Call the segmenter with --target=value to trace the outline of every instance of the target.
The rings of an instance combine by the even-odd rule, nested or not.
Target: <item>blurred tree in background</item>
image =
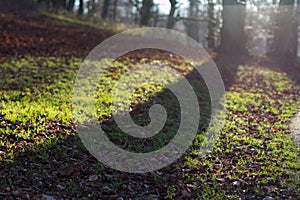
[[[221,44],[219,49],[221,52],[230,53],[235,53],[233,54],[240,53],[246,53],[246,42],[245,25],[246,9],[245,4],[246,6],[246,1],[244,0],[223,0],[223,14],[222,12],[223,25],[221,31]]]
[[[0,6],[9,9],[18,8],[18,10],[34,10],[38,9],[56,14],[74,17],[81,16],[80,20],[90,20],[97,21],[106,20],[112,23],[121,23],[133,26],[152,26],[163,27],[180,31],[185,33],[200,43],[204,47],[216,50],[223,53],[242,54],[266,54],[270,56],[296,58],[299,53],[299,8],[300,0],[209,0],[205,1],[195,0],[166,0],[162,1],[152,0],[0,0]]]
[[[104,0],[103,4],[102,13],[101,15],[102,19],[106,19],[108,16],[110,0]]]
[[[292,58],[296,58],[297,56],[297,48],[298,40],[297,36],[298,36],[297,30],[298,26],[297,21],[294,17],[295,13],[294,12],[293,13],[294,9],[295,0],[280,0],[279,6],[277,12],[275,23],[275,27],[273,43],[272,43],[270,55],[275,56],[279,56]]]
[[[171,6],[170,11],[168,17],[167,28],[172,29],[174,26],[176,21],[175,21],[174,17],[176,9],[178,9],[177,5],[178,5],[179,2],[176,0],[169,0],[170,4],[170,8]]]
[[[153,0],[143,0],[142,3],[141,13],[140,26],[148,26],[149,24],[150,19],[151,15],[151,9],[153,6]]]

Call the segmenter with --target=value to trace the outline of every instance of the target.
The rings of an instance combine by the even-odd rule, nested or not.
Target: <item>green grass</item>
[[[188,181],[194,184],[203,183],[201,186],[196,187],[196,192],[199,192],[199,196],[205,196],[209,199],[224,199],[237,198],[249,193],[253,195],[258,194],[262,196],[271,196],[276,194],[265,192],[264,188],[273,187],[274,183],[278,183],[280,187],[294,188],[299,196],[299,172],[300,168],[299,157],[299,151],[292,140],[289,130],[289,122],[296,112],[300,102],[297,93],[299,89],[290,79],[286,74],[275,72],[257,67],[248,67],[239,67],[238,74],[238,83],[234,86],[226,93],[227,101],[226,105],[227,111],[227,117],[225,125],[220,138],[212,153],[201,159],[193,156],[198,154],[196,150],[192,151],[191,157],[187,157],[185,162],[186,168],[201,169],[197,176],[190,177],[188,173],[184,175]],[[241,188],[230,187],[230,183],[237,180],[241,183]],[[216,184],[215,179],[223,180]],[[224,193],[219,193],[219,191],[231,191]],[[222,185],[225,181],[229,185]]]
[[[0,81],[1,86],[0,93],[0,112],[4,115],[4,120],[1,120],[1,146],[8,154],[0,156],[3,158],[13,158],[15,152],[23,148],[28,148],[32,143],[39,144],[46,144],[55,142],[64,135],[69,133],[68,128],[64,129],[62,128],[71,123],[72,119],[71,104],[71,96],[70,91],[78,69],[81,59],[64,59],[52,58],[32,57],[20,58],[22,59],[11,58],[7,58],[5,62],[1,64],[0,73],[2,77]],[[59,125],[61,129],[58,129],[56,125]]]
[[[71,124],[73,120],[72,105],[72,98],[73,86],[76,78],[77,72],[83,60],[75,58],[68,59],[60,58],[26,57],[21,59],[7,58],[1,66],[0,73],[2,77],[0,83],[2,87],[0,90],[0,110],[5,120],[1,121],[1,146],[6,150],[7,154],[0,156],[6,158],[13,158],[15,152],[22,141],[26,141],[39,145],[44,143],[47,144],[55,142],[64,135],[68,135],[69,132],[63,128],[57,128],[57,126],[67,126]],[[176,82],[178,77],[170,75],[171,73],[162,69],[159,72],[145,69],[138,69],[128,61],[115,61],[111,66],[107,66],[107,61],[103,60],[96,66],[106,68],[98,79],[97,91],[95,91],[95,110],[86,110],[87,115],[91,112],[95,114],[101,121],[117,113],[112,113],[112,106],[113,88],[119,83],[121,78],[124,83],[130,84],[131,80],[144,79],[148,79],[148,82],[139,84],[137,88],[133,88],[133,93],[121,89],[115,99],[118,104],[118,109],[124,109],[129,106],[138,113],[133,119],[141,125],[149,123],[148,116],[138,114],[147,110],[156,94],[164,92],[164,87],[169,83]],[[117,142],[127,143],[131,139],[125,134],[121,134],[117,126],[110,127],[108,131],[111,139]],[[154,145],[153,148],[157,149],[162,146],[174,136],[162,134],[156,137],[154,141],[147,141]],[[169,98],[157,97],[156,101],[169,106],[170,112],[177,102],[169,91],[168,93]],[[143,149],[145,141],[135,141],[136,145],[128,144],[125,148],[137,151]],[[172,118],[169,122],[169,126],[163,130],[174,129],[172,132],[176,133],[175,127],[176,119]],[[84,121],[87,120],[88,116],[83,115],[80,120]],[[178,67],[190,69],[192,68],[180,66]],[[15,137],[16,141],[10,140]],[[26,145],[21,145],[24,149]],[[165,60],[165,64],[169,64]],[[134,72],[130,72],[133,68]]]
[[[194,144],[186,155],[183,169],[188,169],[180,173],[185,183],[192,192],[200,199],[234,199],[252,194],[263,196],[276,195],[275,184],[278,190],[292,187],[299,194],[299,152],[291,138],[288,126],[292,117],[297,111],[299,100],[297,93],[299,89],[286,74],[260,68],[247,66],[238,68],[237,81],[226,94],[227,119],[220,137],[212,152],[203,157],[199,157],[200,146],[203,139],[203,130],[200,130]],[[47,148],[70,133],[68,127],[72,122],[72,91],[77,71],[81,63],[81,59],[74,58],[70,59],[34,57],[19,58],[8,58],[1,64],[0,73],[0,113],[5,115],[0,125],[0,149],[6,153],[1,155],[0,159],[14,159],[16,152],[25,152],[34,146],[40,148],[40,158],[43,162],[47,162]],[[151,140],[136,140],[121,132],[116,125],[107,127],[108,136],[119,146],[130,151],[152,151],[160,148],[170,141],[176,132],[179,122],[176,106],[177,102],[169,91],[164,89],[167,84],[179,80],[165,73],[157,73],[159,79],[164,79],[163,84],[158,84],[153,81],[141,85],[133,91],[132,100],[122,101],[129,93],[120,93],[119,99],[122,104],[121,109],[130,104],[136,124],[145,125],[150,121],[146,113],[154,100],[163,104],[171,111],[171,117],[164,131],[169,134],[159,134]],[[105,123],[111,115],[111,90],[122,77],[125,82],[133,78],[124,75],[135,67],[128,62],[124,60],[114,62],[99,79],[98,90],[95,94],[96,108],[94,112]],[[112,184],[103,189],[116,194],[121,190],[122,180],[117,178],[107,181]],[[176,199],[176,185],[170,185],[167,190],[166,198]],[[64,182],[62,186],[75,192],[76,181]],[[149,70],[142,70],[134,76],[150,77],[154,76]],[[183,69],[185,74],[190,71],[192,67],[182,64],[176,69]],[[103,166],[99,164],[91,169],[95,173],[101,173]],[[236,180],[241,185],[237,189],[233,184]],[[167,61],[158,61],[172,66],[175,64]],[[205,100],[204,94],[199,91],[198,96]],[[271,188],[274,192],[266,193],[266,188]],[[206,124],[208,116],[199,123]],[[167,95],[167,99],[159,95]],[[29,158],[35,160],[36,155]]]
[[[68,123],[72,120],[71,109],[71,95],[72,85],[76,75],[76,71],[80,64],[80,59],[71,59],[71,60],[51,58],[39,58],[27,57],[19,60],[11,58],[1,65],[0,73],[2,78],[1,78],[0,83],[2,87],[0,91],[1,97],[1,113],[6,114],[5,118],[13,122],[18,121],[23,122],[32,121],[33,123],[37,123],[41,121],[54,120],[60,120],[64,123]]]

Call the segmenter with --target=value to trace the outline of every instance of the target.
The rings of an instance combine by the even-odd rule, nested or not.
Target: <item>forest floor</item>
[[[1,12],[0,17],[0,176],[0,199],[267,199],[300,199],[300,166],[299,159],[300,151],[292,139],[289,127],[292,118],[297,113],[300,102],[299,72],[300,66],[290,62],[279,62],[263,57],[240,57],[216,56],[215,60],[220,70],[226,85],[226,116],[225,125],[212,151],[201,158],[199,145],[209,119],[203,116],[199,132],[191,148],[177,161],[164,169],[150,173],[134,174],[116,171],[98,162],[85,148],[76,132],[72,117],[71,92],[76,75],[83,59],[96,45],[113,34],[112,30],[99,29],[67,20],[33,13],[21,14]],[[177,113],[169,115],[175,119],[170,121],[168,134],[162,135],[150,141],[133,141],[118,132],[110,118],[111,114],[107,108],[110,87],[135,64],[148,63],[154,60],[171,66],[187,76],[192,73],[190,65],[179,57],[166,52],[156,51],[141,51],[127,55],[117,60],[107,72],[99,88],[99,110],[98,114],[110,135],[110,139],[125,149],[140,151],[146,147],[151,150],[159,148],[169,142],[178,127]],[[139,114],[147,111],[150,100],[159,101],[168,105],[175,103],[162,98],[163,94],[169,95],[160,85],[150,84],[141,87],[135,94],[133,111]],[[208,97],[200,93],[198,98],[204,101]],[[147,119],[140,119],[142,124],[147,123]],[[210,105],[203,103],[204,108]]]

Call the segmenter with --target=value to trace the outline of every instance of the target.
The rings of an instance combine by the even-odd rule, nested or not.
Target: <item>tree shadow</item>
[[[253,59],[250,57],[252,56],[240,54],[242,55],[234,54],[236,55],[223,53],[217,53],[213,58],[220,72],[226,88],[227,91],[235,81],[236,75],[237,77],[238,67],[244,65],[249,65],[251,59]]]
[[[24,12],[11,12],[4,10],[5,11],[0,10],[0,33],[2,37],[0,39],[0,57],[19,57],[30,56],[53,57],[61,57],[65,58],[76,57],[85,57],[94,46],[114,34],[108,30],[98,29],[73,23],[68,21],[60,20],[32,11],[25,10]]]

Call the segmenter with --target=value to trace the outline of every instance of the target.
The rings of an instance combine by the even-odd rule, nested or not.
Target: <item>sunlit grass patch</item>
[[[3,78],[1,80],[0,96],[1,128],[2,150],[1,156],[13,158],[14,152],[34,144],[40,144],[57,141],[61,136],[74,132],[73,128],[72,98],[73,90],[78,70],[82,63],[82,60],[77,58],[32,57],[18,58],[6,58],[1,65],[0,73]],[[94,96],[95,107],[91,110],[87,110],[87,113],[94,113],[97,119],[101,121],[109,119],[112,115],[112,107],[111,103],[113,94],[113,90],[121,79],[126,82],[130,83],[132,76],[125,76],[129,72],[135,76],[135,78],[142,77],[144,83],[137,85],[132,94],[125,94],[126,91],[119,91],[122,98],[118,100],[123,106],[124,110],[128,104],[133,112],[144,106],[143,111],[147,113],[149,108],[143,104],[150,106],[147,102],[156,97],[158,93],[164,92],[166,84],[177,82],[179,78],[167,72],[152,74],[153,70],[134,70],[135,66],[130,59],[122,59],[124,60],[115,61],[109,66],[106,60],[100,61],[96,67],[100,67],[101,73],[93,85],[95,89]],[[141,115],[139,114],[133,117],[137,124],[144,125],[149,123],[147,114]],[[122,141],[128,139],[125,134],[118,136],[117,131],[113,129],[112,135],[114,140]],[[171,135],[164,137],[157,137],[154,145],[162,146]],[[173,67],[173,63],[166,60],[151,60],[157,64],[163,64]],[[163,103],[174,105],[173,100],[166,97]],[[177,65],[175,66],[183,69],[186,73],[193,68]],[[145,65],[149,60],[143,59],[135,65]],[[132,149],[144,149],[143,143],[137,145]],[[152,78],[154,76],[164,84],[156,83]],[[170,125],[178,122],[171,117]],[[170,126],[167,131],[177,133]],[[87,101],[82,99],[83,102]]]
[[[53,120],[57,119],[61,120],[65,123],[69,123],[72,119],[71,110],[71,97],[72,85],[74,82],[76,76],[76,72],[79,67],[81,60],[79,59],[61,59],[57,58],[27,57],[28,58],[17,59],[11,58],[2,64],[1,65],[0,73],[2,77],[0,81],[1,85],[0,93],[1,107],[1,112],[5,115],[5,119],[9,120],[13,122],[18,121],[22,122],[31,121],[37,121],[42,119],[47,120]]]
[[[300,103],[298,93],[299,89],[296,85],[286,74],[264,69],[257,67],[244,66],[239,68],[237,82],[226,94],[227,100],[226,104],[227,112],[227,117],[225,125],[219,140],[211,153],[201,159],[198,158],[198,162],[194,161],[194,156],[198,155],[197,151],[192,151],[190,155],[192,157],[187,157],[185,164],[187,169],[198,169],[198,173],[197,178],[189,176],[189,172],[185,173],[188,181],[194,185],[201,182],[204,186],[198,186],[195,191],[199,196],[208,195],[209,198],[237,198],[249,195],[273,196],[278,189],[287,190],[293,188],[296,194],[299,187],[300,164],[299,159],[299,155],[300,151],[292,140],[289,129],[289,123],[291,119],[295,114]],[[227,191],[221,197],[217,195],[219,191]],[[266,190],[266,188],[273,188],[275,183],[277,186],[272,190]]]
[[[1,63],[0,73],[1,77],[0,82],[1,86],[0,91],[1,135],[0,135],[2,142],[0,146],[2,154],[1,155],[2,158],[13,158],[15,152],[20,152],[38,145],[44,145],[49,143],[53,143],[64,136],[72,132],[71,92],[76,75],[77,70],[81,62],[80,59],[73,58],[69,59],[49,57],[27,57],[19,59],[13,58],[6,58],[5,62]]]

